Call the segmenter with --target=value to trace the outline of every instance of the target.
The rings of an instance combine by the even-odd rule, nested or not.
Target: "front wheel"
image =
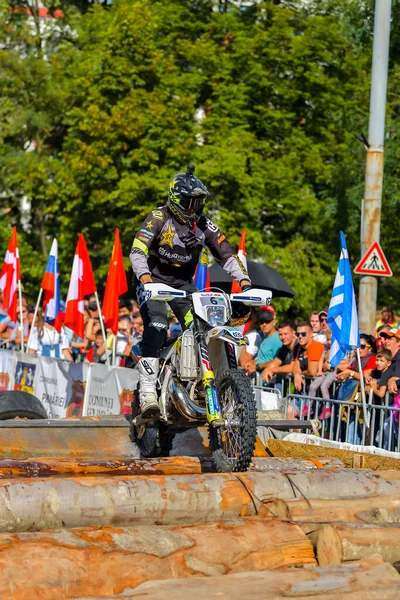
[[[244,373],[234,370],[223,373],[217,382],[217,390],[221,413],[221,418],[225,421],[225,425],[216,427],[210,424],[209,429],[210,447],[216,468],[220,472],[247,471],[253,456],[256,441],[257,421],[257,414],[254,393],[249,379]]]

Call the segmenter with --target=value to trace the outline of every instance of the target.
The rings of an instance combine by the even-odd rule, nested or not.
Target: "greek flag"
[[[332,338],[329,361],[332,366],[336,367],[345,356],[347,352],[360,346],[358,318],[350,265],[344,232],[340,232],[341,244],[341,252],[327,317],[327,321],[332,331]]]

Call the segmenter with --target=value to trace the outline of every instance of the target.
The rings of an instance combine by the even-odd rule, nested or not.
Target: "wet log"
[[[299,598],[317,600],[341,600],[345,597],[357,600],[399,600],[400,576],[394,568],[377,557],[373,557],[367,560],[341,565],[326,567],[310,567],[306,569],[281,569],[274,571],[251,572],[199,579],[183,579],[146,582],[134,590],[117,595],[101,597],[101,600],[132,600],[147,598],[154,600],[176,600],[176,598],[196,598],[196,600],[208,600],[212,598],[231,600],[240,600],[260,597],[264,600],[277,600],[291,598]],[[100,600],[100,595],[96,599],[90,594],[90,600]],[[78,600],[89,600],[82,597]]]
[[[176,456],[147,459],[111,458],[76,458],[44,457],[20,459],[6,459],[0,460],[0,479],[48,477],[61,475],[65,477],[71,476],[104,475],[173,475],[196,474],[204,472],[211,472],[215,470],[211,457],[193,457]],[[310,460],[300,460],[284,458],[269,458],[254,458],[249,468],[250,471],[258,471],[262,472],[271,470],[290,471],[298,469],[338,468],[344,465],[339,461],[334,459]]]
[[[315,469],[289,472],[206,474],[173,476],[121,476],[117,478],[105,476],[35,478],[0,480],[0,531],[38,531],[49,528],[99,526],[126,526],[142,524],[187,524],[222,520],[258,514],[273,517],[281,506],[294,520],[316,522],[333,521],[332,514],[325,514],[327,506],[339,506],[348,514],[353,512],[353,518],[339,519],[350,523],[368,510],[373,516],[380,510],[400,512],[400,480],[391,479],[391,472],[378,474],[368,471]]]
[[[400,560],[400,523],[396,524],[375,526],[350,524],[342,525],[325,525],[318,530],[316,537],[316,550],[318,561],[321,566],[341,563],[347,561],[359,560],[368,556],[372,553],[377,553],[387,562],[394,563]]]
[[[342,461],[347,468],[357,467],[361,457],[362,459],[363,467],[378,471],[394,469],[395,470],[400,470],[400,453],[399,459],[366,453],[314,445],[274,439],[267,439],[267,447],[274,457],[281,457],[301,459],[318,458],[316,459],[327,458],[336,458]]]
[[[106,458],[102,459],[90,458],[49,458],[43,457],[34,459],[6,459],[0,460],[0,479],[6,479],[20,477],[47,477],[60,475],[65,476],[77,475],[81,476],[92,475],[162,475],[195,474],[201,473],[203,469],[202,463],[198,457],[167,457],[147,459],[124,459]],[[209,468],[211,468],[211,464],[208,460]]]
[[[51,531],[36,533],[0,534],[0,597],[17,599],[36,598],[51,600],[58,598],[74,598],[78,596],[111,594],[135,587],[146,581],[175,578],[200,577],[293,566],[316,565],[312,544],[297,525],[255,518],[182,527],[144,526],[132,528],[100,528]]]

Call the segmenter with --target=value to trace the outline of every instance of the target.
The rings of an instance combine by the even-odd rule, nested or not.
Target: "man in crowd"
[[[300,344],[296,341],[296,333],[294,324],[288,321],[281,323],[278,327],[278,333],[282,346],[278,350],[275,356],[266,366],[262,372],[262,379],[269,384],[274,377],[277,384],[280,384],[282,380],[282,376],[292,372],[294,357]]]
[[[382,330],[379,337],[383,338],[385,348],[391,352],[392,358],[391,366],[383,373],[380,382],[380,386],[388,388],[389,393],[394,394],[398,394],[398,387],[400,384],[400,331],[391,330],[387,332]]]
[[[296,336],[298,340],[299,345],[294,358],[293,370],[295,387],[297,391],[301,391],[304,389],[305,381],[304,376],[313,377],[317,374],[319,361],[324,351],[324,345],[317,341],[313,340],[313,335],[310,323],[303,321],[298,324],[296,332]]]
[[[392,329],[395,325],[394,313],[391,306],[386,306],[388,307],[383,308],[381,313],[381,317],[377,322],[375,328],[376,332],[382,325],[389,325]]]
[[[130,299],[120,298],[119,301],[119,317],[123,315],[126,315],[131,316],[132,312],[132,305]]]
[[[263,337],[262,341],[259,347],[258,353],[256,358],[246,364],[245,368],[247,373],[250,374],[254,373],[255,371],[262,372],[267,365],[275,356],[277,352],[282,345],[279,335],[276,328],[276,317],[274,308],[270,305],[261,308],[259,312],[258,321],[260,330]]]
[[[144,326],[142,318],[140,314],[140,312],[135,312],[132,317],[132,326],[135,333],[134,334],[137,341],[136,343],[139,343],[142,339],[144,328]]]

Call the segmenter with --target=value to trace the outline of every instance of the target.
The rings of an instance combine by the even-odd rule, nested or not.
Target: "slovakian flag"
[[[198,264],[196,268],[194,283],[198,290],[203,291],[210,291],[210,276],[208,264],[208,258],[207,249],[205,244],[202,249]]]
[[[83,235],[79,234],[78,242],[75,253],[66,303],[64,325],[72,330],[76,335],[82,339],[84,338],[84,297],[96,291],[96,286],[90,258]]]
[[[20,279],[20,263],[17,239],[16,227],[14,225],[6,253],[4,263],[0,275],[0,290],[3,291],[3,307],[13,321],[17,322],[17,283]]]
[[[46,268],[41,285],[44,292],[43,307],[44,315],[49,323],[54,326],[60,333],[61,325],[61,319],[58,319],[60,311],[60,284],[58,262],[58,247],[57,240],[54,238],[51,248]]]
[[[115,336],[118,331],[119,303],[119,297],[128,291],[128,287],[124,265],[120,239],[119,229],[116,227],[114,242],[107,280],[104,297],[102,310],[106,326],[110,328]]]

